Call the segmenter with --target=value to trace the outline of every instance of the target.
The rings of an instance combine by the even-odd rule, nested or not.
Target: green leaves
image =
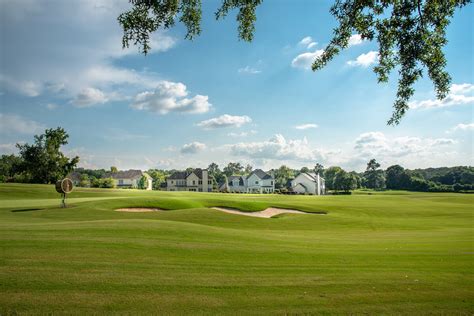
[[[425,70],[434,85],[438,99],[444,99],[449,92],[451,77],[445,69],[447,63],[442,48],[447,42],[445,31],[456,9],[467,5],[472,0],[336,0],[329,12],[338,20],[339,25],[334,29],[333,36],[322,55],[316,59],[312,65],[313,71],[324,68],[340,51],[348,47],[350,36],[354,33],[360,34],[364,40],[377,40],[379,47],[379,63],[373,69],[379,83],[388,82],[391,72],[396,69],[399,73],[398,88],[394,103],[392,116],[388,121],[388,125],[398,125],[409,108],[409,101],[414,93],[413,85],[422,77]],[[120,14],[118,20],[124,31],[122,42],[124,49],[131,44],[138,45],[142,53],[146,55],[150,49],[150,34],[160,29],[167,29],[174,26],[176,17],[187,27],[186,39],[192,40],[201,33],[201,0],[129,0],[133,6],[131,10]],[[238,38],[247,41],[252,41],[255,30],[256,9],[264,0],[223,0],[222,5],[215,14],[217,20],[225,18],[233,10],[238,10],[236,18],[238,25]]]
[[[371,40],[375,37],[379,45],[379,63],[373,69],[378,78],[378,82],[388,82],[390,73],[397,68],[399,75],[397,96],[393,106],[393,115],[388,121],[389,125],[398,125],[409,108],[409,101],[414,93],[413,87],[416,81],[423,76],[423,70],[426,70],[435,87],[438,99],[444,99],[448,95],[451,78],[445,69],[446,61],[442,48],[447,42],[445,30],[456,9],[468,4],[471,0],[454,0],[446,1],[424,0],[371,0],[339,0],[331,7],[331,12],[339,22],[339,26],[335,29],[333,38],[325,49],[325,53],[315,60],[312,69],[317,70],[322,68],[342,50],[347,47],[350,35],[354,32],[361,34],[362,38]]]

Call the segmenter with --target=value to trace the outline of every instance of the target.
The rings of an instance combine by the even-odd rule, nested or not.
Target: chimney
[[[208,181],[208,171],[207,169],[203,169],[202,172],[202,191],[204,192],[208,192],[208,186],[209,188]]]

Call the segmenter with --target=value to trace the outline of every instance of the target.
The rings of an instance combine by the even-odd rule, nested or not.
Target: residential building
[[[208,169],[202,169],[198,168],[191,171],[176,172],[169,176],[166,181],[167,183],[167,191],[185,191],[208,192],[212,192],[213,179],[208,177]]]
[[[325,179],[319,176],[319,174],[311,173],[300,173],[296,178],[291,181],[290,185],[290,189],[294,192],[301,194],[305,194],[324,195],[326,191],[325,186]]]
[[[148,190],[152,190],[152,178],[146,173],[139,170],[126,170],[128,171],[109,172],[105,174],[104,178],[109,178],[109,177],[113,179],[117,188],[139,188],[139,182],[143,176],[146,178],[145,189]]]
[[[227,183],[222,183],[219,188],[222,191],[245,193],[273,193],[274,191],[275,183],[274,178],[271,174],[267,173],[260,169],[256,169],[247,176],[231,176],[227,178]]]

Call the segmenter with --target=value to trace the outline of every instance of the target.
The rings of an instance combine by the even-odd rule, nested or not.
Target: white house
[[[251,193],[273,193],[274,191],[275,182],[273,176],[267,173],[260,169],[256,169],[247,176],[231,176],[227,178],[227,183],[222,183],[219,188],[221,190],[225,190],[230,192]]]
[[[227,186],[227,190],[230,192],[241,192],[239,193],[247,192],[247,184],[246,186],[247,181],[245,176],[229,176],[228,179]]]
[[[262,193],[264,192],[269,193],[273,193],[275,185],[274,177],[260,169],[256,169],[248,176],[246,180],[247,184],[247,193]]]
[[[110,172],[105,175],[105,177],[109,177],[113,179],[116,187],[121,188],[139,188],[139,182],[142,177],[146,178],[145,186],[146,190],[152,190],[152,178],[146,173],[139,170],[128,170],[126,171]]]
[[[311,194],[320,195],[324,195],[326,190],[325,187],[325,179],[319,176],[319,174],[311,173],[300,173],[296,178],[291,181],[291,188],[294,192],[302,194],[306,193]]]
[[[208,174],[208,170],[198,168],[191,171],[176,172],[167,178],[167,191],[188,191],[207,192],[211,192],[212,188],[213,178],[209,178]]]

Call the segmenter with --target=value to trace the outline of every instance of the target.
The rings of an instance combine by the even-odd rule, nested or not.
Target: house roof
[[[233,181],[237,179],[239,182],[239,186],[244,186],[244,178],[241,176],[229,176],[228,179],[229,186],[233,186]]]
[[[315,182],[317,182],[317,180],[318,174],[314,173],[301,173],[310,179],[311,180]],[[320,179],[324,180],[324,178],[320,177]]]
[[[112,173],[113,172],[109,172],[104,175],[104,177],[109,177],[115,179],[138,179],[142,177],[144,175],[141,170],[127,170],[125,171],[120,171]]]
[[[202,176],[204,169],[197,168],[192,171],[179,171],[174,173],[167,178],[175,180],[177,179],[181,180],[185,180],[188,177],[193,173],[200,179],[202,179],[203,176]]]
[[[269,174],[260,169],[255,169],[257,170],[252,171],[247,178],[247,179],[251,176],[255,174],[258,177],[263,180],[268,179],[272,179],[273,177]]]

